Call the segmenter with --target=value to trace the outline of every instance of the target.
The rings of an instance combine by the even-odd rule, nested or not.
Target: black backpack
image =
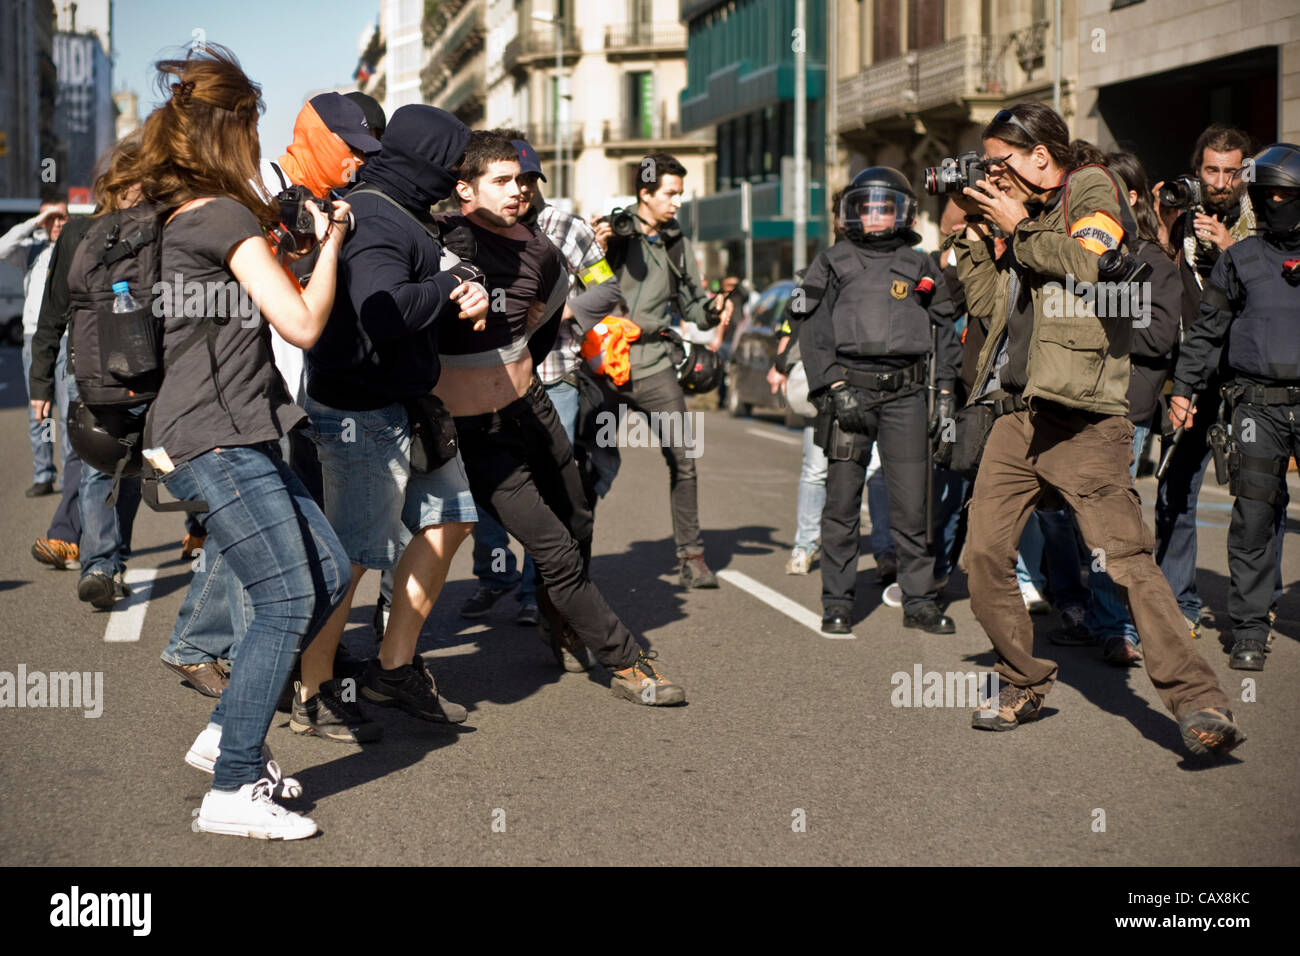
[[[73,252],[67,279],[69,296],[68,361],[81,397],[68,413],[69,440],[84,462],[115,477],[110,503],[115,499],[120,478],[139,475],[143,478],[142,497],[155,510],[207,511],[204,502],[157,503],[156,474],[142,458],[148,413],[159,392],[166,369],[201,339],[211,340],[217,329],[216,323],[204,322],[163,360],[163,347],[166,288],[162,280],[162,231],[172,210],[148,202],[95,217]],[[138,308],[130,313],[114,313],[114,283],[126,281]]]

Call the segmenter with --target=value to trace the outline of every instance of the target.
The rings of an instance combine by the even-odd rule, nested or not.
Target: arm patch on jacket
[[[600,284],[613,278],[613,273],[606,259],[602,258],[578,274],[579,280],[587,287]]]
[[[1101,255],[1107,251],[1118,249],[1124,234],[1122,226],[1108,214],[1102,211],[1097,211],[1078,220],[1071,226],[1070,235],[1082,244],[1085,249],[1097,255]]]

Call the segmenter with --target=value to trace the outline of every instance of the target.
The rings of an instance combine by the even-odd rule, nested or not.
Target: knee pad
[[[1280,497],[1288,459],[1264,458],[1244,455],[1239,451],[1232,451],[1229,456],[1229,491],[1233,496],[1263,502],[1271,506],[1275,505]]]

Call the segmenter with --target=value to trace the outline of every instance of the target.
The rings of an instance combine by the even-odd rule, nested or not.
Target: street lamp
[[[565,96],[563,88],[563,33],[564,19],[552,13],[546,12],[534,12],[530,15],[534,21],[553,24],[555,34],[555,54],[556,88],[555,113],[553,120],[554,137],[557,153],[557,165],[559,169],[559,186],[557,191],[562,191],[566,183],[565,174],[565,165],[567,149],[566,137],[568,132],[562,129],[561,120],[561,106]]]

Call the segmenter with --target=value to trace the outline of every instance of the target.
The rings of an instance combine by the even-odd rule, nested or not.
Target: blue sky
[[[351,74],[357,63],[357,40],[364,29],[378,19],[379,0],[208,0],[119,0],[114,5],[114,88],[128,87],[139,94],[142,120],[159,103],[152,62],[175,54],[191,41],[196,29],[204,31],[207,42],[223,44],[235,53],[249,77],[260,84],[266,108],[259,125],[264,156],[275,159],[291,141],[293,122],[309,92],[351,84]]]

